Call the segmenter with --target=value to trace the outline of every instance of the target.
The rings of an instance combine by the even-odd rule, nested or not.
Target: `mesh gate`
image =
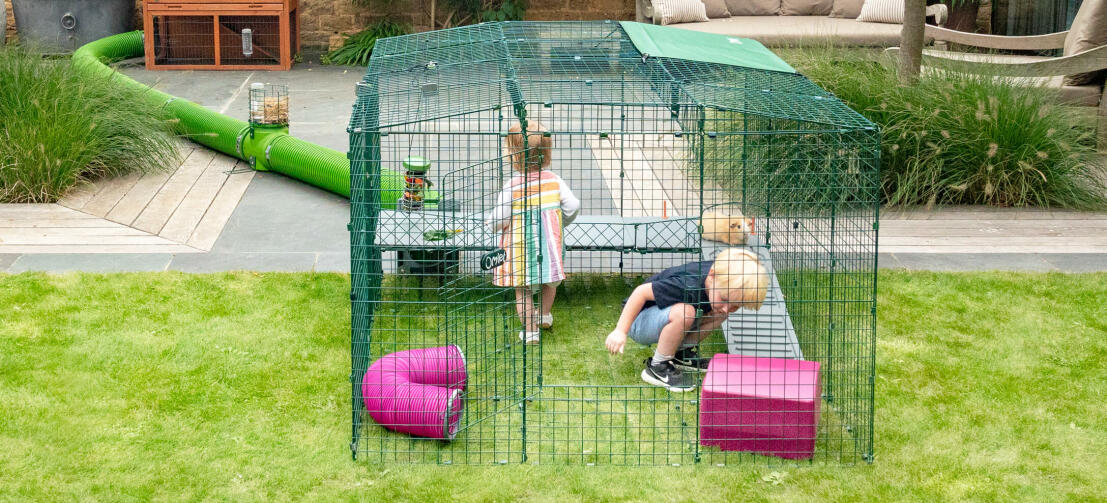
[[[875,126],[799,74],[644,56],[615,22],[512,22],[483,24],[379,40],[350,121],[352,304],[352,453],[373,462],[611,464],[853,463],[872,459],[879,134]],[[696,390],[679,394],[644,382],[640,376],[651,349],[628,340],[626,354],[608,355],[603,340],[619,318],[624,300],[648,277],[670,267],[715,259],[727,247],[747,251],[765,271],[764,302],[723,316],[717,329],[697,331],[699,354],[717,366],[705,373],[688,371]],[[525,223],[539,264],[558,259],[566,275],[553,304],[554,326],[540,330],[540,344],[523,344],[527,315],[514,289],[494,285],[493,268],[504,255],[504,231],[489,225],[500,195],[519,174],[513,153],[529,160],[539,152],[580,202],[579,216],[559,233],[564,255],[549,251],[543,220]],[[706,216],[727,215],[727,223],[751,220],[744,243],[729,243]],[[527,144],[518,153],[508,148],[512,127],[520,128]],[[710,312],[700,309],[686,319],[689,327],[709,326]],[[512,211],[531,211],[530,193],[515,192]],[[423,388],[416,396],[389,386],[410,380]],[[536,288],[533,311],[539,312],[545,294]],[[367,408],[391,408],[388,416],[371,415]],[[533,146],[541,136],[551,147],[545,152]]]

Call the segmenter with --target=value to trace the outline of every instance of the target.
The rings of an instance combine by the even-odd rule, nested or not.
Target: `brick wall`
[[[327,46],[338,34],[355,32],[374,20],[388,16],[411,25],[418,31],[430,29],[430,0],[405,0],[377,1],[366,7],[354,6],[352,0],[300,0],[303,19],[301,25],[302,43],[306,46]],[[606,19],[633,20],[635,9],[634,0],[529,0],[526,20],[583,20]],[[451,12],[443,7],[445,2],[438,0],[435,15],[440,28]]]
[[[418,30],[430,29],[430,0],[378,0],[367,6],[355,6],[352,0],[300,0],[301,31],[302,43],[305,47],[325,47],[338,40],[339,34],[356,32],[370,22],[385,17],[390,17],[410,24]],[[529,0],[527,20],[579,20],[610,19],[629,20],[634,18],[634,0]],[[7,6],[9,41],[15,32],[14,20],[10,0],[3,0]],[[440,27],[450,13],[444,9],[443,1],[437,1],[436,18]],[[135,28],[141,30],[141,0],[137,0]]]
[[[10,40],[15,33],[14,21],[14,17],[11,2],[10,0],[3,0],[5,4],[7,21],[6,27],[6,33],[1,35],[0,36],[4,36],[6,39]]]

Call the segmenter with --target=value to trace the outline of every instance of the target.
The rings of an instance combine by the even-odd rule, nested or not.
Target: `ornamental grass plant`
[[[846,102],[849,106],[882,127],[881,184],[886,205],[981,204],[996,206],[1025,206],[1093,209],[1105,207],[1105,154],[1096,152],[1094,122],[1089,108],[1062,105],[1056,90],[1029,85],[1012,78],[996,78],[925,70],[915,86],[900,85],[893,70],[881,64],[874,52],[821,48],[786,51],[786,58],[802,73]]]
[[[159,170],[176,164],[177,159],[171,123],[162,111],[147,104],[141,99],[141,93],[115,84],[108,78],[90,76],[77,71],[67,59],[47,59],[27,47],[0,46],[0,191],[0,203],[44,203],[56,201],[79,181]]]

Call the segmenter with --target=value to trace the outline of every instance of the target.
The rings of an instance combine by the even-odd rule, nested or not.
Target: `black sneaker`
[[[641,374],[642,379],[646,382],[654,385],[664,387],[672,392],[684,392],[693,390],[696,386],[691,381],[681,370],[676,368],[670,360],[656,365],[652,364],[652,358],[645,359],[645,368]]]
[[[676,368],[691,372],[706,372],[710,361],[709,359],[700,357],[697,346],[679,349],[676,353],[672,362]]]

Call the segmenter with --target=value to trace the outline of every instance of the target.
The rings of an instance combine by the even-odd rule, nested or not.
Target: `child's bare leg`
[[[526,332],[534,332],[538,331],[537,322],[533,297],[528,287],[516,287],[516,304],[517,312]]]
[[[541,290],[541,303],[542,309],[541,314],[544,316],[550,314],[557,290],[557,285],[549,284],[543,284]]]
[[[688,331],[694,324],[696,313],[694,306],[680,303],[672,306],[669,313],[669,322],[661,331],[654,357],[655,362],[672,359],[687,336],[689,336]]]

